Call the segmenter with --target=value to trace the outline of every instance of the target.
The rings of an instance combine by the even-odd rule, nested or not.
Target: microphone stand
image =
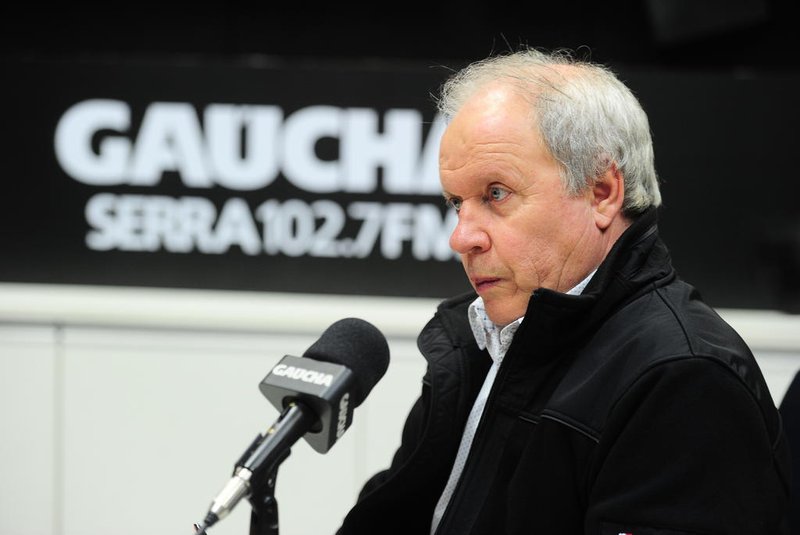
[[[250,535],[278,535],[278,519],[277,502],[274,496],[278,467],[291,453],[290,446],[312,427],[317,416],[305,404],[293,402],[288,403],[278,420],[263,434],[258,435],[235,465],[234,474],[217,498],[213,501],[205,520],[200,524],[195,525],[196,532],[200,535],[204,535],[207,529],[229,513],[240,499],[247,495],[252,507],[250,529]]]
[[[278,469],[282,462],[288,458],[291,452],[291,448],[287,448],[278,455],[267,469],[255,471],[251,477],[250,486],[251,490],[248,499],[251,505],[251,511],[249,535],[279,535],[278,506],[275,496],[275,491]],[[259,434],[236,465],[241,466],[250,455],[254,453],[266,438]],[[277,433],[282,435],[283,428],[279,423],[270,430],[278,429]],[[306,414],[304,410],[297,413],[291,413],[295,417],[302,417]],[[289,406],[287,408],[278,422],[282,422],[284,416],[289,415]]]
[[[237,464],[245,466],[250,464],[246,459],[260,458],[265,459],[277,453],[263,470],[254,471],[250,480],[251,491],[248,499],[252,506],[249,535],[279,535],[278,506],[275,496],[275,489],[278,469],[281,464],[291,454],[291,448],[287,445],[295,442],[304,432],[305,426],[293,426],[292,423],[306,421],[313,418],[312,412],[302,404],[289,403],[279,419],[270,429],[265,437],[259,435]]]
[[[281,461],[288,457],[290,452],[288,450],[285,456],[277,462],[271,470],[267,471],[265,479],[258,484],[254,485],[251,494],[248,499],[251,505],[251,511],[249,535],[279,535],[278,506],[275,496],[275,489],[278,467]]]

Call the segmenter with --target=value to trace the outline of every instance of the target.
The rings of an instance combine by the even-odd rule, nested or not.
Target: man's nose
[[[490,241],[485,224],[478,208],[465,202],[462,206],[458,216],[458,222],[450,237],[449,243],[451,248],[456,252],[462,255],[466,254],[482,252],[489,249]]]

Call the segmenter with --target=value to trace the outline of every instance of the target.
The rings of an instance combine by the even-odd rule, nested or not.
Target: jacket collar
[[[616,242],[581,295],[569,295],[547,289],[538,289],[531,296],[524,319],[514,338],[496,382],[505,382],[504,404],[519,406],[528,397],[534,376],[544,380],[541,368],[562,369],[568,362],[559,362],[559,358],[583,343],[595,332],[609,315],[644,292],[667,283],[675,276],[666,247],[657,235],[657,209],[651,208],[636,219]]]
[[[580,323],[593,323],[606,317],[609,312],[653,285],[659,285],[671,279],[674,275],[668,251],[658,236],[657,225],[657,209],[651,208],[634,221],[616,242],[581,295],[574,296],[543,288],[535,290],[530,299],[525,317],[528,324],[538,326],[537,330],[559,334],[575,334],[577,316],[584,318]]]

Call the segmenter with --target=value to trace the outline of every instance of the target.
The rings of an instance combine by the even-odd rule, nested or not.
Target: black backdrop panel
[[[431,96],[449,70],[426,63],[283,62],[269,59],[254,63],[195,61],[175,58],[162,61],[3,60],[5,124],[2,129],[4,201],[0,215],[1,281],[146,286],[399,296],[442,297],[468,289],[459,264],[446,244],[454,215],[446,211],[437,188],[436,153],[439,127]],[[621,74],[641,99],[651,118],[664,197],[661,229],[681,275],[698,286],[713,306],[795,309],[800,298],[797,281],[800,268],[800,223],[792,174],[797,138],[792,128],[800,118],[792,99],[800,90],[800,76],[727,72],[699,73],[621,69]]]
[[[253,66],[183,63],[20,62],[5,65],[6,78],[15,84],[3,89],[14,127],[3,129],[7,180],[12,189],[0,234],[6,259],[0,270],[2,280],[262,290],[297,292],[426,296],[468,289],[459,264],[446,243],[454,215],[446,212],[438,186],[431,94],[444,71],[427,68],[386,68],[309,64]]]

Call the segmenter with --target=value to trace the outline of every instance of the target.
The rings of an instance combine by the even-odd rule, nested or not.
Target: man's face
[[[473,97],[453,119],[442,138],[440,152],[440,178],[446,199],[460,211],[458,223],[450,238],[450,246],[461,255],[463,266],[473,287],[484,300],[489,318],[498,325],[505,325],[524,315],[531,292],[540,287],[566,292],[583,279],[596,265],[597,255],[596,232],[589,193],[571,197],[564,192],[558,165],[546,148],[535,126],[530,104],[507,88],[495,85]]]

